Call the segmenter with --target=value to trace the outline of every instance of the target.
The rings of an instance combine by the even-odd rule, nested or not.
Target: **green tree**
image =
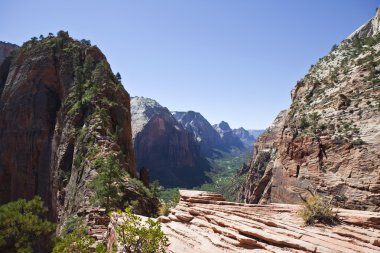
[[[47,208],[44,206],[40,197],[36,196],[32,200],[28,201],[22,199],[0,206],[0,252],[5,251],[24,253],[39,252],[48,250],[51,245],[53,237],[53,233],[55,229],[55,225],[46,220],[45,216],[47,212]]]
[[[120,74],[118,71],[115,76],[118,82],[119,82],[120,84],[122,79]]]
[[[166,248],[168,243],[168,239],[161,229],[161,225],[149,218],[145,222],[140,217],[133,214],[130,208],[126,208],[124,213],[118,211],[116,215],[122,216],[122,222],[116,229],[118,236],[118,243],[122,246],[124,251],[128,253],[162,253],[166,252]]]
[[[94,59],[91,55],[87,55],[84,62],[83,67],[83,75],[84,80],[90,80],[92,75],[92,71],[94,70],[95,66]]]
[[[55,253],[90,253],[94,252],[91,247],[95,242],[95,240],[89,236],[86,229],[80,226],[79,228],[68,234],[58,239],[58,240],[52,252]],[[97,253],[107,253],[106,247],[100,243],[96,245],[95,252]]]
[[[110,155],[107,159],[97,159],[95,162],[95,167],[96,165],[98,175],[95,177],[91,183],[91,187],[95,192],[95,196],[91,199],[93,203],[105,207],[107,211],[120,205],[122,196],[122,189],[125,183],[126,173],[121,167],[118,159],[114,155]]]

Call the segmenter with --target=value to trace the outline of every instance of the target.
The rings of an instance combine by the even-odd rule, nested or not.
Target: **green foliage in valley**
[[[158,211],[159,215],[163,215],[167,216],[169,214],[169,210],[170,208],[174,208],[178,203],[180,199],[179,190],[179,188],[166,188],[168,189],[162,188],[158,193],[160,201],[159,211],[158,209]]]
[[[222,157],[210,159],[212,170],[208,174],[212,181],[211,183],[207,183],[194,189],[214,192],[221,194],[229,201],[238,201],[238,189],[242,183],[244,176],[242,177],[237,176],[237,172],[242,168],[244,163],[248,160],[251,154],[249,151],[237,152],[232,152],[231,154],[222,152]]]

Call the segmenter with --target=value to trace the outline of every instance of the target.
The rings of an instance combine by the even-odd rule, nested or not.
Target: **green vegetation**
[[[22,199],[0,206],[0,251],[23,253],[27,253],[45,251],[52,247],[53,239],[53,234],[56,226],[50,222],[46,218],[47,209],[44,205],[40,197],[36,196],[32,200],[28,201]]]
[[[164,188],[160,190],[159,189],[158,196],[160,200],[160,204],[158,212],[159,215],[165,215],[165,216],[169,214],[169,210],[170,208],[174,208],[178,203],[180,199],[179,190],[179,188],[172,188],[164,189]]]
[[[332,200],[325,197],[320,196],[308,190],[310,194],[306,200],[301,194],[299,195],[302,201],[301,207],[299,211],[298,210],[298,215],[304,220],[305,224],[310,225],[314,224],[318,222],[331,225],[337,223],[338,221],[337,213],[333,210]]]
[[[73,216],[68,217],[62,229],[61,235],[64,236],[69,234],[76,230],[81,226],[82,222],[81,217],[80,219],[77,215],[73,215]]]
[[[93,238],[89,237],[86,230],[82,228],[76,228],[75,230],[59,239],[58,240],[53,250],[53,253],[69,253],[73,252],[84,253],[90,253],[90,247],[95,241]]]
[[[218,193],[222,195],[229,201],[237,201],[239,192],[238,188],[242,183],[243,177],[237,176],[237,172],[240,171],[243,165],[249,158],[251,154],[250,151],[241,152],[239,151],[230,154],[222,152],[222,158],[217,158],[209,159],[212,169],[208,174],[212,181],[211,183],[207,183],[195,188],[197,190],[209,191]]]
[[[125,183],[125,179],[127,175],[120,165],[118,160],[115,156],[111,155],[107,159],[99,158],[95,161],[95,166],[97,170],[98,175],[92,181],[90,186],[95,192],[95,196],[91,200],[93,204],[97,204],[106,208],[106,211],[119,207],[122,200],[122,188]]]
[[[134,252],[147,253],[162,253],[166,252],[166,248],[168,243],[168,239],[162,231],[159,222],[156,222],[149,218],[145,222],[140,217],[133,214],[132,213],[131,209],[127,208],[124,213],[118,211],[116,215],[120,215],[122,217],[123,221],[116,229],[118,236],[118,243],[122,246],[124,251],[130,253]]]

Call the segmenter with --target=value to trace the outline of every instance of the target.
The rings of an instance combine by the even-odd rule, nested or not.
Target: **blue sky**
[[[338,43],[373,16],[380,0],[320,0],[316,1],[294,0],[193,0],[183,1],[179,0],[99,1],[73,0],[57,1],[53,0],[39,1],[1,0],[0,5],[0,40],[20,44],[34,36],[46,35],[50,32],[55,33],[59,30],[67,30],[75,39],[87,38],[104,52],[114,71],[121,73],[124,85],[132,96],[143,96],[153,98],[171,110],[192,110],[201,112],[212,124],[224,120],[229,122],[232,127],[240,127],[260,129],[268,126],[280,110],[285,109],[290,105],[290,92],[297,80],[303,78],[312,63],[329,52],[333,44]]]

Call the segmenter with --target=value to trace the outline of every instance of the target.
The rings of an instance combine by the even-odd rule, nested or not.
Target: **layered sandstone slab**
[[[333,227],[319,224],[315,226],[304,226],[302,221],[296,214],[299,205],[279,204],[272,204],[266,205],[234,203],[225,201],[221,195],[209,192],[195,191],[180,191],[181,199],[176,208],[172,209],[168,217],[159,217],[164,231],[168,236],[170,241],[169,252],[195,252],[199,253],[206,252],[336,252],[380,252],[380,213],[339,209],[338,214],[342,223]]]

